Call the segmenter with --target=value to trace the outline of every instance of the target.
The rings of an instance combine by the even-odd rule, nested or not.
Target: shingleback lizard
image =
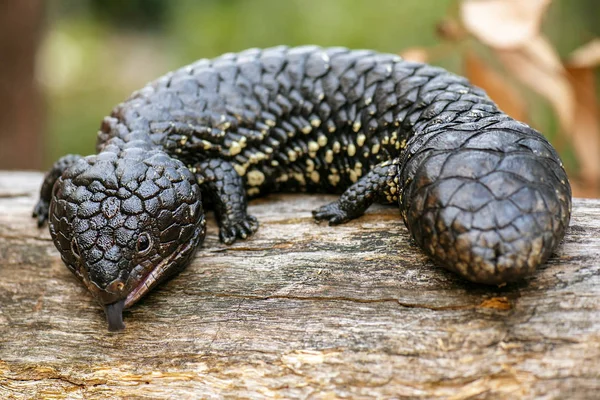
[[[310,46],[283,48],[253,49],[202,60],[167,74],[137,91],[104,119],[98,133],[97,154],[83,157],[70,154],[60,159],[46,175],[34,213],[40,226],[47,220],[51,235],[63,261],[105,308],[110,331],[123,329],[122,312],[163,280],[183,269],[205,237],[205,209],[214,208],[218,220],[220,240],[227,244],[250,237],[258,228],[258,221],[247,213],[247,199],[275,192],[306,192],[341,193],[339,199],[314,211],[314,218],[336,225],[358,217],[374,202],[399,205],[400,213],[414,240],[436,263],[475,283],[498,284],[521,279],[546,260],[562,238],[570,218],[571,194],[569,182],[557,153],[539,132],[501,112],[482,90],[471,85],[466,79],[430,65],[406,61],[397,56],[370,51]]]

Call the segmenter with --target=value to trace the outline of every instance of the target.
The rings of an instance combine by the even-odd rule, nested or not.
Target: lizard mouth
[[[124,300],[124,308],[128,308],[138,301],[160,282],[166,278],[179,270],[173,266],[182,265],[187,259],[193,255],[194,250],[198,247],[198,243],[202,233],[202,229],[197,229],[193,237],[189,240],[181,245],[178,249],[148,272],[131,291]]]

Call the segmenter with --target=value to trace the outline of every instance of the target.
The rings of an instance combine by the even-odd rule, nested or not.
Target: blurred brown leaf
[[[581,179],[577,176],[573,176],[569,175],[569,181],[571,188],[573,197],[586,198],[597,198],[599,197],[598,193],[598,189],[594,187],[591,187]]]
[[[572,132],[575,108],[575,95],[565,70],[556,51],[550,44],[545,37],[538,35],[519,48],[513,49],[496,49],[495,53],[504,66],[510,73],[549,101],[556,113],[564,133],[568,134]]]
[[[405,60],[419,62],[424,63],[430,60],[429,53],[427,49],[420,47],[411,47],[413,48],[408,48],[398,54]]]
[[[512,117],[523,122],[527,119],[527,108],[525,102],[516,88],[505,79],[502,75],[487,64],[473,51],[468,51],[465,56],[465,72],[470,81],[475,85],[484,89],[487,93],[498,105],[502,110]]]
[[[579,176],[586,191],[574,192],[577,197],[596,197],[600,188],[600,116],[598,109],[598,99],[595,90],[595,77],[594,70],[590,67],[582,67],[567,65],[567,71],[575,93],[576,105],[572,135],[573,144],[580,167]]]
[[[436,32],[439,37],[446,40],[453,41],[457,41],[461,40],[465,38],[467,34],[463,26],[462,26],[454,19],[449,18],[445,18],[439,22],[436,26]]]
[[[569,67],[577,67],[581,68],[590,67],[594,67],[600,65],[600,38],[597,38],[582,46],[573,52],[570,57],[568,63]]]
[[[492,47],[505,49],[519,47],[538,34],[543,14],[551,0],[464,0],[460,5],[461,19],[467,30],[484,43]]]
[[[575,195],[584,197],[597,196],[600,191],[600,115],[596,87],[594,67],[600,64],[600,39],[595,39],[573,52],[565,66],[554,47],[540,31],[543,16],[551,0],[462,0],[460,4],[460,17],[465,29],[477,39],[491,48],[508,73],[542,96],[550,103],[561,126],[562,141],[560,135],[555,142],[557,149],[566,136],[569,140],[578,160],[580,171],[573,181],[573,191]],[[510,86],[502,76],[471,50],[466,53],[465,60],[466,74],[473,83],[485,89],[504,111],[517,119],[523,120],[526,115],[526,106],[515,88]]]

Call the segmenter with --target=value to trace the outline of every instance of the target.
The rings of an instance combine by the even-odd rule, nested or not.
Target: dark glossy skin
[[[360,216],[374,202],[397,204],[413,238],[438,264],[476,283],[499,284],[521,279],[546,260],[562,238],[570,218],[571,190],[558,155],[540,133],[502,113],[483,91],[470,85],[466,79],[428,65],[404,61],[394,55],[334,48],[307,47],[255,49],[198,62],[168,74],[133,94],[104,120],[98,136],[97,155],[85,157],[67,156],[57,162],[45,179],[35,213],[41,225],[48,218],[52,237],[66,264],[78,275],[107,311],[110,329],[122,329],[122,308],[130,306],[158,282],[183,268],[205,236],[204,207],[215,208],[224,244],[247,238],[259,228],[256,219],[246,214],[247,199],[276,191],[341,193],[339,200],[314,211],[315,219],[339,224]]]

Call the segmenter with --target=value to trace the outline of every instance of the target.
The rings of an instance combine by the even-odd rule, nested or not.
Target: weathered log
[[[125,313],[126,330],[121,333],[108,333],[102,310],[62,263],[46,228],[38,230],[30,216],[42,176],[36,173],[0,173],[0,398],[19,399],[61,397],[95,399],[126,396],[137,397],[217,398],[224,397],[266,398],[516,398],[595,398],[600,392],[600,200],[575,200],[571,226],[564,242],[546,265],[525,281],[500,288],[471,284],[436,266],[412,243],[395,207],[374,206],[363,217],[339,227],[314,224],[309,211],[334,197],[307,195],[274,195],[251,203],[250,210],[262,223],[255,237],[228,247],[218,242],[214,223],[210,226],[207,241],[190,266]]]

